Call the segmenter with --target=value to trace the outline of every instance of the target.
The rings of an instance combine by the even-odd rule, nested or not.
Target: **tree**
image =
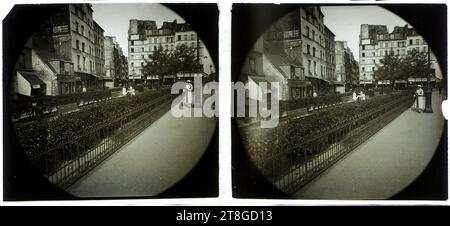
[[[415,49],[411,50],[413,51],[408,52],[408,55],[403,59],[403,63],[401,69],[403,74],[405,78],[412,77],[422,77],[427,76],[429,72],[427,56],[427,53],[418,51]]]
[[[391,85],[393,85],[395,80],[400,79],[402,79],[403,74],[402,73],[401,69],[402,59],[399,57],[394,55],[394,52],[390,51],[384,58],[380,60],[380,63],[374,73],[374,76],[376,80],[389,80]]]
[[[144,66],[142,71],[144,76],[158,76],[160,84],[166,76],[173,76],[180,72],[185,73],[199,72],[201,70],[199,62],[196,55],[197,48],[190,48],[185,45],[180,45],[173,51],[163,50],[161,47],[154,51],[152,55],[150,60],[146,61],[146,65]]]
[[[415,49],[409,51],[407,55],[403,57],[401,56],[395,55],[392,51],[383,58],[374,73],[375,80],[389,80],[393,88],[395,80],[402,79],[407,79],[410,77],[422,77],[428,75],[429,70],[427,63],[427,53],[418,51]]]

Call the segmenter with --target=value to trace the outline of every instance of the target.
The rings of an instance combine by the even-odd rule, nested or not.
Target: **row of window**
[[[149,44],[150,43],[156,44],[163,43],[173,43],[176,41],[196,41],[196,35],[194,34],[189,34],[191,35],[185,34],[183,35],[177,35],[176,37],[172,36],[173,37],[148,37]],[[137,41],[131,40],[130,43],[132,45],[139,45],[143,44],[142,41]]]
[[[375,67],[368,67],[367,69],[371,69],[372,70],[366,70],[366,69],[365,67],[361,67],[361,72],[371,71],[375,71]]]
[[[325,47],[323,48],[334,50],[334,41],[335,40],[331,41],[327,38],[324,37],[319,34],[318,37],[318,41],[317,38],[316,33],[314,29],[310,29],[309,25],[308,27],[307,25],[306,28],[304,36],[305,36],[314,41],[320,44],[320,46]]]
[[[388,50],[380,50],[378,56],[383,56],[383,57],[387,55],[391,52],[395,55],[405,55],[406,53],[406,49],[402,48],[404,49]],[[375,52],[364,52],[360,54],[362,55],[360,56],[365,57],[372,57],[376,56]],[[427,52],[428,50],[427,46],[423,46],[422,48],[418,47],[415,47],[416,50],[419,51]],[[364,61],[365,60],[361,61],[364,62]]]
[[[330,63],[334,63],[334,60],[331,53],[327,54],[321,50],[319,50],[319,56],[318,58]],[[316,57],[316,48],[314,47],[312,47],[312,54],[311,51],[311,47],[308,43],[306,46],[306,53],[313,56],[314,57]]]
[[[144,62],[140,62],[135,64],[134,62],[131,62],[131,67],[140,67],[138,66],[142,67],[146,65],[145,64]]]
[[[80,40],[75,40],[75,48],[83,52],[89,53],[89,54],[103,59],[104,58],[104,54],[102,50],[88,45],[88,48],[86,48],[86,44],[83,42],[78,41]]]
[[[324,28],[322,23],[319,23],[323,21],[323,19],[321,16],[319,19],[310,13],[311,12],[305,11],[306,17],[303,17],[303,19],[307,21],[311,24],[316,27],[322,32],[323,32]]]
[[[317,66],[317,62],[315,61],[308,60],[308,66],[307,70],[309,75],[313,75],[311,74],[317,75],[317,71],[318,67]],[[334,69],[332,68],[327,67],[322,65],[320,65],[320,74],[322,77],[326,74],[328,78],[331,78],[334,73]],[[310,70],[313,69],[313,71]]]
[[[94,62],[91,60],[89,60],[89,69],[88,71],[87,64],[87,60],[85,56],[83,56],[77,55],[77,67],[78,71],[82,71],[96,72],[99,74],[103,73],[103,69],[104,65],[103,64],[98,62]]]
[[[149,48],[141,47],[131,47],[130,50],[131,53],[151,52],[158,50],[159,47],[166,51],[172,51],[174,50],[181,45],[185,45],[190,48],[196,48],[196,42],[189,42],[191,43],[182,44],[178,43],[177,45],[171,44],[172,45],[165,44],[167,45],[154,45],[147,47]],[[131,55],[131,58],[133,58],[133,55]]]
[[[78,21],[75,21],[73,25],[73,26],[72,30],[86,38],[92,42],[96,44],[102,43],[102,36],[97,34],[96,32],[91,32],[91,28],[90,30],[89,27],[85,27],[82,23],[81,26]],[[85,32],[87,29],[87,33]]]
[[[380,41],[378,44],[378,48],[389,48],[402,47],[406,47],[406,41]],[[425,40],[419,39],[409,39],[408,41],[409,45],[426,45],[426,44]],[[368,50],[373,49],[373,46],[371,45],[361,45],[361,49],[364,50]]]

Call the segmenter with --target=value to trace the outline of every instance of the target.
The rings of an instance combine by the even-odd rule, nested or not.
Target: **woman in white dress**
[[[414,101],[413,109],[420,113],[424,110],[425,106],[425,98],[423,88],[422,90],[421,85],[418,85],[418,87],[414,95],[415,100]]]

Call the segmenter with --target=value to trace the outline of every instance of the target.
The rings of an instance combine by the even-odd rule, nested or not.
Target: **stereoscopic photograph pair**
[[[231,190],[234,199],[419,200],[447,200],[447,126],[442,109],[442,102],[447,99],[446,42],[446,6],[437,4],[427,5],[375,5],[233,4],[231,14],[231,74],[219,73],[219,61],[220,13],[217,4],[172,4],[140,3],[126,4],[94,3],[77,4],[15,5],[3,21],[3,111],[4,199],[9,201],[141,198],[194,198],[219,197],[219,189]],[[227,137],[232,150],[219,149],[219,109],[231,107],[231,129]],[[220,168],[232,171],[232,184],[224,184],[219,178],[219,153],[231,155],[232,162]],[[223,77],[231,80],[231,95],[231,106],[226,106],[219,101],[219,84]]]

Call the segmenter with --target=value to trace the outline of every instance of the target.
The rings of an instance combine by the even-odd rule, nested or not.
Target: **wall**
[[[57,83],[55,82],[57,77],[56,76],[55,72],[53,72],[49,65],[48,65],[40,58],[38,54],[33,50],[32,53],[32,63],[33,69],[36,73],[36,74],[46,85],[46,90],[45,94],[48,95],[56,95],[58,94],[58,90]]]
[[[269,81],[275,81],[279,83],[278,98],[280,100],[284,100],[288,99],[289,95],[289,91],[287,87],[287,81],[284,77],[274,66],[267,57],[263,54],[262,59],[263,70],[263,74],[267,77]]]

